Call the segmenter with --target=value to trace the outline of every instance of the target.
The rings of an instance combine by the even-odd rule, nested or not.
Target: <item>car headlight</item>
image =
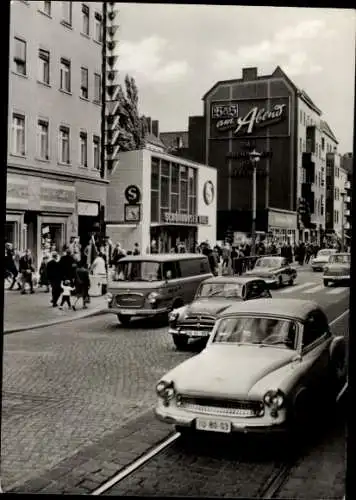
[[[106,296],[107,301],[110,302],[112,301],[113,297],[112,293],[107,293]]]
[[[155,292],[151,292],[148,296],[147,298],[149,303],[153,303],[152,304],[156,302],[159,296],[159,293]]]
[[[169,314],[169,322],[174,322],[178,319],[179,315],[179,312],[174,310]]]
[[[265,394],[264,399],[264,403],[273,410],[275,410],[279,409],[283,406],[285,401],[285,397],[283,392],[279,390],[270,390]]]
[[[168,382],[166,381],[161,381],[157,383],[156,387],[156,391],[157,395],[163,399],[164,403],[168,404],[170,399],[171,400],[174,396],[175,394],[175,390],[173,381]]]

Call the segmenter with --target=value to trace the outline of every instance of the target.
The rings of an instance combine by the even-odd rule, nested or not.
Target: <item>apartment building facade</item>
[[[34,1],[30,2],[16,1],[11,4],[10,44],[9,105],[8,118],[9,128],[7,178],[6,239],[11,242],[20,250],[30,248],[38,264],[45,250],[56,247],[58,251],[73,237],[79,236],[84,246],[92,232],[98,230],[105,214],[107,180],[100,175],[101,75],[103,29],[102,16],[102,2],[79,3],[73,2]]]

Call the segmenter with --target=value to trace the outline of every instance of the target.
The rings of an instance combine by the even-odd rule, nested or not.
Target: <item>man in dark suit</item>
[[[52,252],[52,259],[48,262],[47,267],[47,279],[51,286],[52,298],[51,302],[53,307],[57,307],[57,303],[62,291],[61,286],[62,276],[60,263],[59,256],[57,252]]]
[[[21,293],[26,295],[26,284],[29,284],[30,288],[30,293],[32,294],[34,293],[33,284],[33,278],[32,280],[34,269],[33,262],[31,252],[29,249],[26,249],[25,254],[20,258],[19,265],[19,271],[22,276],[22,289]]]

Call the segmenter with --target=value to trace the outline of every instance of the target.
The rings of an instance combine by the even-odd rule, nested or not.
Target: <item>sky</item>
[[[188,130],[188,116],[203,114],[202,96],[218,81],[242,77],[242,67],[258,66],[258,75],[271,74],[278,64],[299,88],[303,88],[323,113],[322,118],[327,121],[339,141],[339,153],[353,151],[356,10],[343,9],[204,5],[192,5],[119,3],[118,29],[118,67],[122,77],[127,73],[135,78],[139,91],[139,103],[140,113],[160,121],[160,132]]]

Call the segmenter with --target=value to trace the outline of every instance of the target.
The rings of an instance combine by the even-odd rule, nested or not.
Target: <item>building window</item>
[[[305,127],[306,123],[306,115],[304,111],[303,113],[303,124]]]
[[[94,30],[94,39],[98,42],[102,42],[103,40],[103,28],[102,17],[100,13],[96,12],[94,17],[95,21]]]
[[[300,122],[302,125],[303,117],[303,113],[301,109],[300,111]]]
[[[72,2],[70,1],[62,1],[62,22],[69,26],[72,26]]]
[[[39,49],[39,73],[38,77],[39,81],[43,83],[48,84],[50,83],[50,55],[49,51]]]
[[[156,158],[152,158],[151,163],[151,222],[159,222],[159,194],[160,164],[160,160]]]
[[[189,214],[194,215],[196,214],[196,204],[197,206],[196,199],[196,170],[193,168],[189,168],[188,173],[188,206]]]
[[[70,131],[68,127],[62,126],[61,126],[59,130],[60,132],[59,137],[60,141],[60,150],[59,154],[60,162],[69,164],[70,162]]]
[[[24,156],[25,154],[25,116],[15,113],[14,112],[12,119],[12,154]]]
[[[43,2],[42,10],[46,15],[51,16],[51,1],[43,1],[42,4]]]
[[[185,166],[180,165],[180,212],[183,213],[188,213],[188,168]]]
[[[89,8],[87,5],[83,4],[82,5],[82,33],[86,35],[89,35]]]
[[[81,69],[81,97],[87,99],[88,99],[88,69],[83,67]]]
[[[171,208],[170,211],[173,213],[178,213],[179,211],[179,165],[173,163],[171,167],[171,199],[170,204]]]
[[[325,147],[325,139],[323,138],[321,138],[321,143],[322,151],[324,151]]]
[[[15,69],[16,72],[22,75],[26,75],[27,71],[26,64],[26,54],[27,50],[25,41],[15,37],[14,57]]]
[[[168,161],[162,160],[161,163],[160,178],[161,186],[160,190],[161,194],[160,205],[161,209],[169,210],[170,200],[170,165]]]
[[[38,119],[38,150],[39,158],[46,160],[50,159],[49,158],[49,125],[48,121],[42,119]]]
[[[336,210],[334,210],[334,223],[338,224],[339,220],[339,212]]]
[[[60,65],[60,89],[67,92],[71,92],[71,65],[70,61],[64,58],[61,58]]]
[[[302,138],[299,139],[300,143],[299,145],[300,149],[300,152],[303,152],[303,149]]]
[[[80,165],[86,167],[88,166],[87,149],[87,133],[85,132],[80,132]]]
[[[324,214],[324,197],[325,196],[321,195],[320,202],[320,215],[323,216]]]
[[[94,168],[98,170],[100,169],[100,139],[98,136],[94,136],[93,139],[93,160]]]
[[[101,99],[101,75],[96,73],[94,75],[94,102],[99,103],[100,103]]]

